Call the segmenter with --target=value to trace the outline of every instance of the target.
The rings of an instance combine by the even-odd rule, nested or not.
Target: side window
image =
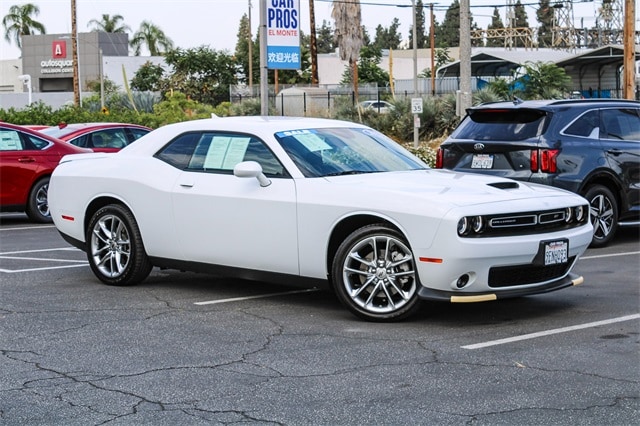
[[[198,133],[187,133],[177,137],[155,155],[157,158],[181,170],[187,169],[192,159],[196,147],[200,139],[201,135]]]
[[[19,151],[24,149],[22,141],[18,132],[13,130],[7,129],[0,129],[0,151]]]
[[[135,128],[129,128],[128,131],[129,132],[131,136],[129,139],[131,142],[134,141],[150,132],[147,130]]]
[[[585,113],[579,117],[562,132],[567,135],[576,136],[595,139],[599,139],[599,110],[592,110]]]
[[[69,143],[70,143],[76,146],[85,148],[88,147],[88,143],[89,135],[82,135],[69,141]]]
[[[128,143],[125,133],[123,129],[106,129],[91,133],[91,142],[93,147],[98,148],[115,148],[119,149],[125,147]]]
[[[617,109],[603,109],[601,115],[602,120],[601,125],[604,130],[601,134],[601,138],[606,139],[621,140],[640,141],[640,117],[637,109],[631,108],[621,108]]]
[[[198,170],[212,172],[231,173],[236,164],[245,161],[256,161],[261,165],[265,174],[269,176],[280,177],[285,175],[284,168],[262,141],[249,135],[217,133],[204,133],[198,142],[188,166],[188,170]]]

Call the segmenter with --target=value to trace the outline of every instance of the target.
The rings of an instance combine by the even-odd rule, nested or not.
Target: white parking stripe
[[[82,263],[87,263],[87,261],[83,260],[74,260],[60,259],[38,258],[30,257],[12,256],[8,256],[0,255],[0,259],[23,260],[45,261],[56,262]]]
[[[502,339],[469,345],[461,346],[464,349],[477,349],[514,342],[524,340],[547,336],[566,332],[595,327],[619,322],[628,321],[636,319],[640,319],[640,314],[634,314],[621,317],[577,325],[528,334]]]
[[[5,255],[17,254],[34,253],[44,252],[55,251],[80,251],[80,250],[74,247],[64,247],[60,248],[41,249],[33,250],[26,250],[20,251],[6,252],[0,253],[0,256]]]
[[[282,295],[287,295],[301,293],[318,291],[320,289],[314,288],[302,290],[274,293],[252,296],[232,298],[200,302],[195,302],[194,305],[205,305],[225,303],[255,299],[272,297]]]
[[[607,254],[590,256],[580,257],[580,260],[595,259],[611,257],[615,257],[629,255],[639,255],[640,251],[634,251],[636,252],[615,253],[611,254]]]
[[[38,271],[49,270],[69,268],[84,267],[88,265],[88,261],[87,263],[81,264],[68,265],[62,266],[48,267],[34,268],[14,270],[2,269],[0,269],[0,272],[7,273],[14,273],[27,272]]]
[[[19,230],[38,229],[49,228],[53,228],[56,226],[52,225],[43,225],[39,226],[27,226],[23,227],[5,228],[0,228],[0,232],[3,231],[14,231]]]

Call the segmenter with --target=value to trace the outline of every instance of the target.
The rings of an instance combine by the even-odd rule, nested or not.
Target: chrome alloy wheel
[[[343,284],[348,296],[357,305],[369,312],[383,314],[397,311],[411,301],[417,290],[417,284],[415,268],[412,254],[408,247],[401,241],[387,235],[374,235],[361,240],[353,245],[343,264]]]
[[[131,259],[131,245],[129,233],[125,223],[117,215],[104,215],[94,225],[92,232],[90,247],[93,263],[104,276],[112,278],[118,277],[124,273]]]
[[[39,187],[35,195],[35,200],[36,208],[40,214],[44,217],[49,217],[50,215],[49,207],[48,202],[48,188],[49,186],[48,183]]]
[[[597,194],[590,202],[590,212],[592,223],[594,227],[594,237],[598,239],[606,239],[612,231],[614,225],[615,215],[614,208],[610,199],[603,194]]]

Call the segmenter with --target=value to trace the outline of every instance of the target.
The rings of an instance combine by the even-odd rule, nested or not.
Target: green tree
[[[241,18],[237,35],[237,40],[235,50],[235,58],[242,74],[241,80],[248,84],[249,79],[249,47],[251,43],[252,56],[251,60],[252,64],[251,70],[254,75],[254,79],[251,81],[256,81],[255,78],[256,74],[255,69],[259,70],[259,50],[258,48],[257,63],[251,30],[249,27],[249,20],[247,14],[244,14]]]
[[[571,85],[571,77],[567,75],[564,69],[552,63],[539,61],[537,62],[527,62],[524,66],[523,75],[515,81],[523,86],[522,94],[525,99],[544,99],[563,98],[566,92],[570,91]]]
[[[382,55],[381,51],[372,46],[362,47],[360,55],[360,59],[358,63],[358,73],[359,83],[377,83],[378,86],[386,87],[389,83],[389,73],[379,67],[381,61]],[[341,83],[345,84],[352,83],[352,74],[350,68],[347,67],[343,74]]]
[[[417,48],[425,48],[429,47],[429,42],[426,31],[425,26],[425,19],[424,6],[422,0],[418,0],[415,7],[416,11],[416,34]],[[413,48],[413,23],[410,27],[408,40],[409,42],[409,48]]]
[[[524,5],[518,0],[517,0],[514,7],[515,19],[515,28],[529,28],[528,17]],[[516,47],[525,47],[525,41],[521,37],[517,37],[515,41]]]
[[[11,44],[12,39],[20,49],[22,46],[22,36],[27,35],[32,35],[38,33],[45,34],[46,32],[44,25],[33,18],[38,16],[40,12],[39,7],[34,4],[29,3],[22,5],[14,5],[9,8],[9,13],[3,17],[2,23],[5,31],[5,40]]]
[[[163,92],[168,92],[172,90],[181,92],[190,99],[205,104],[214,106],[224,101],[229,101],[229,86],[237,83],[237,64],[233,57],[226,52],[213,50],[205,46],[201,46],[197,48],[171,50],[165,53],[165,59],[167,66],[174,71],[167,79],[163,79],[162,86]]]
[[[335,51],[336,46],[334,36],[334,32],[329,22],[323,19],[322,25],[316,29],[316,37],[317,51],[319,54],[324,53],[331,53]]]
[[[436,46],[442,48],[459,46],[460,18],[460,5],[458,0],[454,0],[445,13],[445,17],[443,21],[436,30]]]
[[[493,13],[491,22],[488,26],[488,30],[500,29],[505,28],[498,9],[499,8],[495,7]],[[486,43],[487,47],[500,47],[504,45],[503,41],[498,38],[488,38]]]
[[[130,43],[131,46],[134,50],[136,56],[140,55],[142,47],[146,46],[149,51],[151,56],[160,56],[165,52],[173,48],[173,42],[159,27],[148,21],[143,21],[141,24],[139,29],[134,33]]]
[[[376,33],[372,46],[377,49],[398,49],[402,39],[400,34],[398,30],[400,26],[399,18],[394,18],[389,28],[382,27],[382,25],[378,25],[376,29]]]
[[[536,17],[539,24],[538,29],[538,45],[541,47],[552,47],[553,38],[552,34],[553,28],[554,10],[550,4],[550,0],[540,0],[538,8],[536,12]]]
[[[93,26],[93,31],[100,31],[110,33],[126,33],[131,31],[130,26],[121,23],[124,19],[122,15],[117,14],[112,16],[108,14],[103,14],[100,20],[94,19],[90,20],[87,26],[89,27]]]
[[[131,81],[131,89],[139,91],[157,91],[161,90],[161,84],[164,73],[164,68],[160,65],[156,65],[148,61],[138,69]]]

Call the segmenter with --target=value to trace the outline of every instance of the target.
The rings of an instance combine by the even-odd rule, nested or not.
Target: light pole
[[[31,80],[31,76],[28,74],[23,74],[25,75],[20,75],[19,74],[18,79],[23,82],[23,85],[27,86],[28,90],[28,105],[32,105],[32,93]]]

